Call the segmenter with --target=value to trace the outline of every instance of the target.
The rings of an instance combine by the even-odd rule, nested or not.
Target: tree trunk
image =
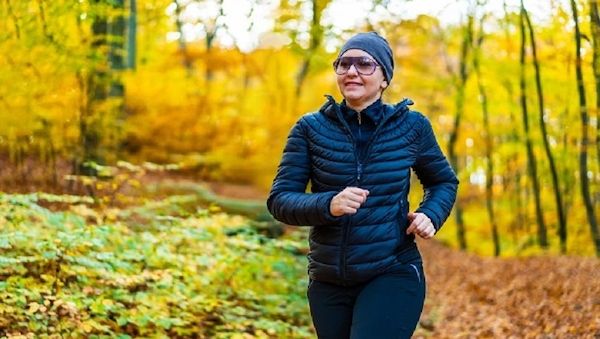
[[[124,13],[125,15],[125,7],[124,0],[112,0],[113,8],[117,13],[109,22],[109,28],[108,30],[110,46],[109,53],[109,62],[111,71],[111,81],[109,93],[109,96],[119,98],[122,100],[124,96],[124,85],[121,78],[121,72],[126,68],[125,59],[125,45],[126,37],[125,33],[126,29]]]
[[[479,93],[481,100],[483,118],[485,134],[485,141],[486,175],[486,208],[491,227],[492,238],[494,245],[494,255],[499,257],[501,250],[498,229],[493,206],[493,175],[494,171],[493,166],[493,145],[491,132],[489,124],[489,116],[487,94],[486,89],[483,83],[480,66],[481,47],[484,39],[483,24],[483,18],[479,25],[479,33],[473,53],[473,64],[475,73],[477,77],[477,84]]]
[[[322,43],[324,30],[320,23],[322,12],[326,6],[331,1],[317,0],[312,0],[312,7],[313,9],[310,32],[310,40],[309,47],[305,54],[302,64],[296,78],[296,97],[298,98],[301,94],[302,90],[302,86],[308,74],[312,57],[315,54]]]
[[[99,103],[107,99],[108,95],[108,90],[107,85],[109,81],[104,58],[99,61],[93,61],[91,69],[87,75],[85,82],[86,97],[84,106],[80,113],[80,135],[82,146],[82,157],[78,162],[78,173],[86,175],[95,175],[95,171],[90,167],[84,164],[89,161],[103,163],[104,161],[100,153],[100,142],[101,138],[100,123],[100,112],[96,112]],[[91,60],[97,59],[96,52],[106,50],[107,42],[108,19],[105,13],[98,10],[101,0],[95,0],[91,2],[92,8],[96,9],[92,25]]]
[[[582,197],[585,207],[593,242],[595,246],[597,256],[600,257],[600,238],[589,187],[587,157],[588,141],[588,130],[589,122],[582,67],[581,48],[581,35],[578,18],[577,6],[574,0],[570,0],[575,29],[576,61],[575,68],[576,72],[577,86],[579,97],[579,104],[580,116],[582,127],[582,132],[580,145],[579,168]]]
[[[193,74],[193,64],[187,50],[187,44],[184,37],[183,24],[181,20],[182,6],[180,2],[182,0],[174,0],[175,8],[175,21],[177,30],[179,34],[178,43],[179,41],[179,51],[182,56],[182,63],[186,70],[187,77],[191,77]]]
[[[509,199],[511,203],[513,214],[509,226],[512,231],[515,247],[519,246],[520,231],[522,228],[521,221],[526,219],[526,215],[525,204],[523,200],[524,194],[521,184],[522,175],[520,166],[516,165],[520,155],[512,153],[506,161],[509,165],[510,172],[506,181],[511,182],[513,199]],[[513,104],[515,96],[510,77],[505,77],[502,82],[503,86],[507,93],[509,106],[510,126],[518,126],[518,121]],[[505,0],[503,1],[504,17],[502,23],[506,45],[509,52],[513,42],[511,31],[511,25],[510,14]],[[520,142],[519,129],[513,128],[508,133],[506,137],[509,142],[516,145]]]
[[[266,232],[268,235],[276,237],[282,235],[284,225],[273,218],[268,211],[263,200],[236,199],[220,196],[216,194],[206,187],[192,182],[177,182],[166,180],[157,185],[161,189],[166,189],[178,192],[191,192],[195,193],[199,202],[206,205],[216,205],[223,211],[229,214],[235,214],[242,215],[252,220],[251,226],[262,232]]]
[[[12,10],[11,0],[4,0],[6,1],[8,13],[11,18],[12,19],[15,30],[15,35],[17,40],[21,39],[20,38],[20,31],[21,31],[18,20],[17,16],[14,13],[13,8]]]
[[[124,126],[126,118],[125,105],[125,88],[122,77],[123,72],[127,67],[127,29],[125,0],[113,0],[113,12],[115,13],[111,18],[109,28],[110,40],[109,59],[111,78],[111,82],[109,91],[109,95],[116,103],[114,110],[116,124],[107,132],[112,150],[110,152],[113,158],[109,160],[115,161],[114,157],[120,158],[121,154],[124,131],[122,126]]]
[[[469,49],[472,41],[473,29],[473,16],[471,13],[468,17],[464,32],[461,48],[459,76],[458,77],[456,86],[457,90],[456,101],[455,100],[456,109],[453,127],[448,144],[448,153],[450,162],[458,177],[460,171],[456,149],[462,116],[464,111],[465,89],[469,74],[467,68]],[[463,212],[461,200],[457,198],[454,209],[456,218],[457,232],[457,238],[460,248],[464,250],[467,249],[467,246],[463,216],[462,215]]]
[[[219,0],[217,5],[219,9],[219,13],[215,19],[212,29],[206,29],[206,39],[205,43],[206,53],[206,59],[205,79],[207,86],[211,83],[214,77],[212,66],[212,53],[213,43],[220,26],[218,19],[224,17],[224,8],[223,4],[224,0]]]
[[[136,0],[129,0],[129,15],[128,19],[127,40],[127,68],[134,70],[136,69],[137,43],[137,4]]]
[[[55,41],[53,35],[49,33],[48,28],[45,11],[44,7],[43,0],[38,0],[38,7],[40,16],[40,20],[42,25],[42,30],[44,37],[46,37],[50,43],[55,43]]]
[[[525,53],[526,38],[525,27],[525,9],[521,0],[520,21],[521,42],[520,55],[520,100],[522,111],[522,116],[524,128],[526,148],[528,163],[528,173],[533,186],[533,193],[535,206],[537,226],[538,244],[543,248],[548,247],[546,227],[541,204],[541,190],[538,177],[537,166],[529,127],[528,114],[526,91],[526,85],[525,68],[526,70]]]
[[[598,0],[589,0],[590,10],[590,18],[591,32],[593,47],[593,70],[595,82],[596,102],[595,112],[596,114],[596,142],[597,164],[600,171],[600,16],[598,8]]]
[[[92,66],[85,80],[86,97],[84,107],[81,111],[80,122],[80,135],[83,152],[78,166],[83,174],[90,175],[95,175],[95,171],[84,163],[89,161],[102,164],[106,162],[106,153],[101,150],[103,139],[111,140],[111,144],[116,147],[120,138],[121,131],[111,129],[108,135],[104,135],[102,130],[103,122],[114,117],[118,120],[124,120],[124,86],[121,79],[121,72],[125,67],[124,59],[125,25],[124,13],[125,11],[124,0],[114,0],[108,14],[102,0],[95,0],[91,3],[93,14],[91,52],[90,58]],[[119,103],[115,107],[105,108],[103,104],[110,96]],[[103,51],[108,51],[108,55],[98,54]],[[115,149],[109,154],[116,154]]]
[[[561,195],[558,173],[555,163],[554,157],[550,148],[545,120],[544,119],[544,102],[541,78],[541,73],[539,61],[537,55],[537,51],[534,30],[528,13],[523,6],[522,10],[524,15],[529,32],[531,51],[532,49],[533,62],[535,70],[536,89],[537,93],[539,112],[539,124],[542,135],[546,155],[550,168],[552,179],[558,222],[558,234],[560,241],[561,253],[566,254],[567,230],[567,222]]]

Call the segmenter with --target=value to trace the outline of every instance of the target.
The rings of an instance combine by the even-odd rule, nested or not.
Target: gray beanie
[[[359,33],[350,38],[342,47],[338,55],[338,58],[349,49],[359,49],[364,51],[371,55],[382,68],[385,78],[389,84],[393,76],[394,62],[391,48],[387,40],[376,32],[372,31],[371,32]]]

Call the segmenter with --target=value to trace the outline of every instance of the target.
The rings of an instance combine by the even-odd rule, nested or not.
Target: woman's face
[[[357,72],[356,65],[352,65],[345,74],[337,74],[337,82],[341,93],[347,102],[355,106],[359,106],[363,103],[373,102],[380,97],[382,90],[386,88],[388,84],[385,78],[381,67],[376,67],[375,72],[370,75],[364,75]],[[341,55],[340,59],[344,57],[366,57],[374,61],[375,59],[365,51],[357,49],[350,49]]]

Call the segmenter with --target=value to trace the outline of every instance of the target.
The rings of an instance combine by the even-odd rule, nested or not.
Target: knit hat
[[[364,51],[371,55],[382,68],[386,80],[389,84],[393,76],[394,62],[391,48],[387,40],[376,32],[372,31],[371,32],[359,33],[350,38],[342,47],[338,55],[338,58],[349,49],[359,49]]]

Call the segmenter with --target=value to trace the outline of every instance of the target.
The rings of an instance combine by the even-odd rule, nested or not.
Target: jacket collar
[[[327,101],[323,104],[319,110],[320,112],[329,117],[337,120],[341,120],[343,118],[340,106],[331,95],[325,95]],[[381,119],[386,120],[388,119],[383,119],[387,114],[394,115],[399,115],[409,111],[408,106],[415,104],[410,98],[405,98],[399,102],[394,105],[386,104],[382,104],[384,107],[383,113]]]
[[[379,98],[361,111],[361,114],[365,115],[375,123],[373,124],[377,124],[380,122],[384,112],[383,107],[382,99]],[[349,119],[357,116],[359,112],[347,106],[345,98],[340,104],[341,111],[346,119]]]

